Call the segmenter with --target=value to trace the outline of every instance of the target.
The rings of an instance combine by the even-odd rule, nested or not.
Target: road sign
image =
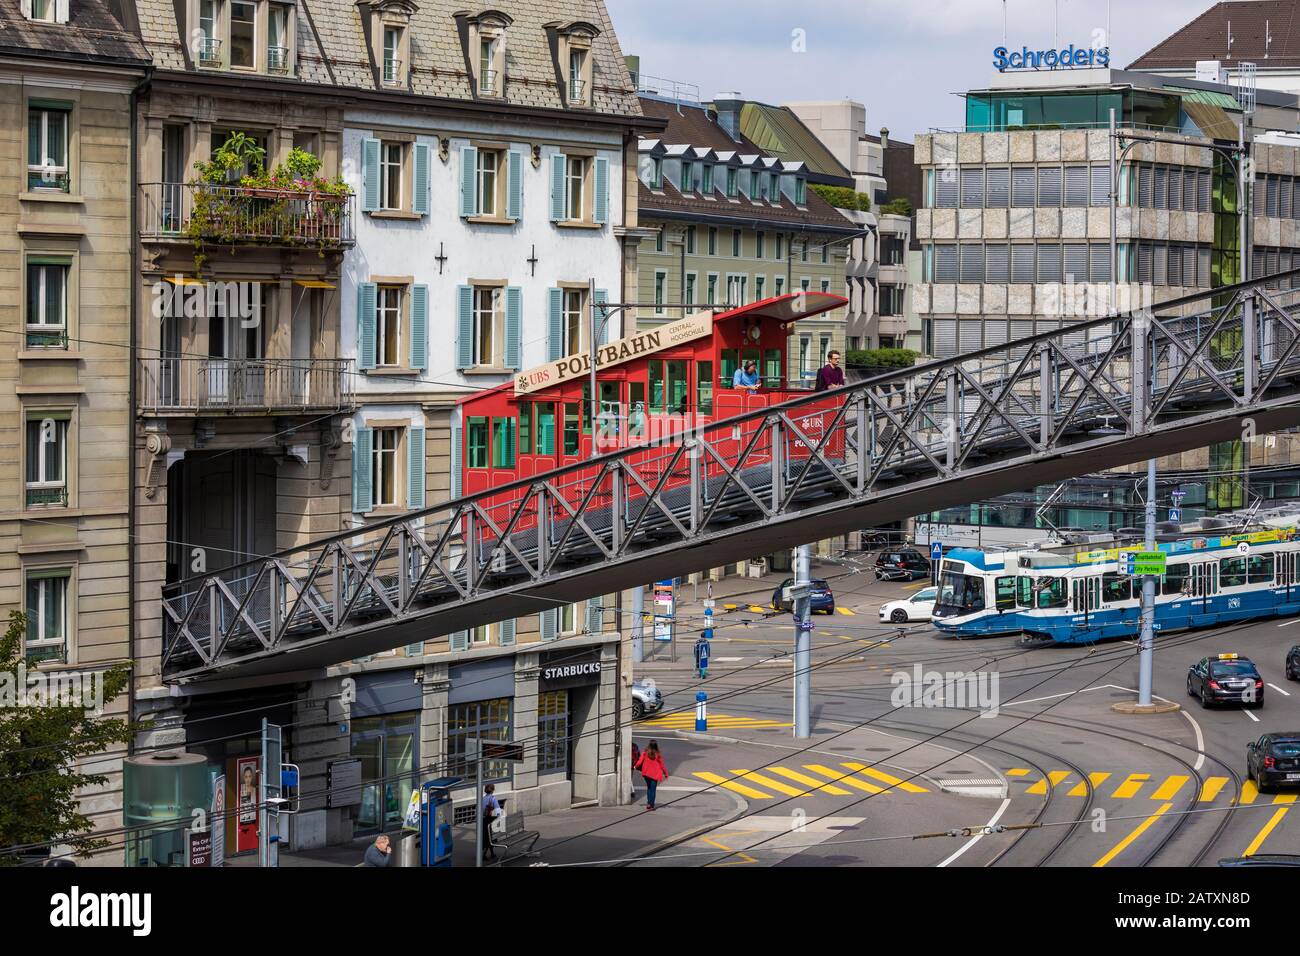
[[[1134,575],[1134,562],[1135,552],[1123,552],[1120,556],[1118,564],[1120,574],[1130,576]]]
[[[1169,515],[1168,520],[1171,522],[1181,522],[1181,509],[1176,507],[1171,507],[1169,510]]]
[[[1166,568],[1166,553],[1158,551],[1148,552],[1133,552],[1133,574],[1140,576],[1148,575],[1153,576],[1164,575]]]
[[[941,560],[943,555],[942,544],[940,541],[932,541],[931,543],[930,552],[931,560],[935,562]]]

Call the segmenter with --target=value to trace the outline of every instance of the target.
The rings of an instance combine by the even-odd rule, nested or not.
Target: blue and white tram
[[[1120,574],[1119,562],[1122,552],[1145,550],[1141,545],[1128,544],[1094,551],[1075,547],[999,553],[954,549],[941,562],[939,594],[932,622],[939,631],[959,638],[1015,634],[1069,645],[1136,636],[1140,628],[1141,579]],[[1167,555],[1166,572],[1158,581],[1154,629],[1160,632],[1197,628],[1249,619],[1300,614],[1300,540],[1294,527],[1225,535],[1190,534],[1157,545]]]

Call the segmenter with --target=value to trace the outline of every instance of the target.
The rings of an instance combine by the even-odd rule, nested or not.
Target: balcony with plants
[[[146,238],[193,243],[196,270],[201,269],[211,248],[228,248],[233,254],[239,246],[258,245],[315,248],[322,254],[353,245],[354,194],[341,177],[329,178],[320,175],[321,159],[303,149],[293,148],[284,162],[268,172],[264,168],[265,150],[253,137],[235,132],[213,154],[209,161],[195,163],[196,178],[184,183],[148,183],[142,185],[142,235]]]

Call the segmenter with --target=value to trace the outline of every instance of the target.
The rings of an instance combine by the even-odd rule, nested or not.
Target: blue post
[[[707,715],[706,710],[707,694],[704,692],[698,692],[696,696],[696,714],[695,729],[698,733],[707,731]]]
[[[703,637],[696,641],[694,649],[694,654],[697,671],[697,676],[702,679],[707,678],[707,674],[709,663],[709,644]]]

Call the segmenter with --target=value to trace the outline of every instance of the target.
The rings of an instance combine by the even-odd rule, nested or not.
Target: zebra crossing
[[[766,766],[760,770],[732,769],[725,772],[695,771],[691,775],[705,782],[731,791],[754,801],[772,799],[784,796],[797,797],[818,793],[840,796],[900,792],[920,794],[929,792],[928,788],[912,781],[903,779],[873,766],[853,761],[845,761],[833,766],[826,763],[808,763],[795,766]]]
[[[1176,799],[1186,799],[1198,785],[1196,779],[1188,774],[1161,775],[1141,772],[1089,772],[1086,783],[1075,771],[1049,770],[1045,776],[1027,768],[1009,768],[1004,774],[1013,781],[1013,793],[1017,791],[1014,783],[1020,783],[1019,793],[1044,797],[1049,791],[1062,792],[1069,797],[1084,797],[1091,791],[1099,798],[1118,800],[1141,798],[1164,802]],[[1290,804],[1296,801],[1297,793],[1281,793],[1274,795],[1262,795],[1252,781],[1244,781],[1240,793],[1234,796],[1229,777],[1212,775],[1201,779],[1196,796],[1196,803],[1213,803],[1221,797],[1236,805],[1251,805],[1260,800],[1261,796],[1271,796],[1273,804]]]
[[[709,713],[707,721],[709,730],[789,728],[793,725],[788,722],[783,723],[775,720],[714,713]],[[695,711],[682,711],[640,721],[637,725],[638,729],[651,728],[694,731],[695,727]]]

